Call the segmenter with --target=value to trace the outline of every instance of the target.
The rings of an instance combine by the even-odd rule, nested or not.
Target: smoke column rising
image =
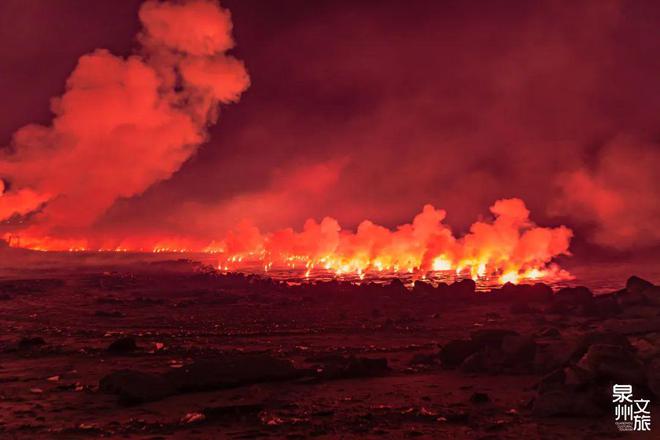
[[[342,229],[336,219],[326,217],[319,223],[311,219],[306,221],[302,231],[297,232],[290,228],[263,234],[255,226],[245,223],[229,232],[223,241],[215,244],[212,250],[224,253],[220,268],[240,270],[246,263],[261,261],[267,270],[273,265],[280,268],[283,264],[295,269],[299,264],[307,269],[307,275],[316,268],[331,270],[340,275],[348,273],[362,274],[367,271],[414,272],[420,274],[430,271],[453,271],[457,273],[468,272],[471,277],[496,276],[503,282],[516,282],[521,279],[558,278],[570,276],[549,263],[557,256],[568,255],[572,231],[564,226],[553,228],[539,227],[530,220],[530,213],[521,199],[498,200],[489,208],[494,218],[473,223],[468,234],[457,238],[444,222],[447,213],[428,204],[411,222],[391,230],[367,220],[360,223],[355,232]]]
[[[50,126],[30,124],[15,132],[11,146],[0,155],[0,177],[10,184],[0,186],[0,220],[38,210],[32,228],[46,234],[66,230],[78,230],[88,227],[118,199],[140,194],[153,184],[171,177],[205,140],[207,126],[217,121],[219,104],[235,102],[249,85],[249,77],[242,62],[227,54],[234,44],[231,34],[232,25],[229,13],[212,0],[195,0],[182,3],[145,2],[138,13],[144,29],[138,37],[140,44],[134,55],[124,58],[116,56],[103,48],[82,56],[67,81],[65,93],[50,102],[54,117]]]

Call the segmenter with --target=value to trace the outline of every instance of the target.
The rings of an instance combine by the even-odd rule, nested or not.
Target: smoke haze
[[[426,202],[446,210],[446,221],[459,236],[470,232],[470,226],[496,200],[520,197],[540,225],[567,224],[578,238],[614,250],[632,250],[659,245],[660,237],[653,223],[658,215],[658,116],[660,112],[660,5],[651,1],[525,2],[465,2],[225,1],[222,9],[210,1],[158,3],[98,2],[96,13],[82,4],[50,6],[48,15],[10,1],[1,7],[16,23],[3,23],[3,41],[23,41],[14,52],[4,47],[2,55],[18,66],[0,83],[7,99],[7,117],[0,125],[0,134],[14,138],[0,168],[8,188],[0,199],[0,217],[44,207],[31,221],[55,233],[115,238],[173,236],[217,241],[240,223],[271,232],[329,216],[348,229],[356,229],[365,218],[390,228],[407,222]],[[67,80],[66,92],[53,102],[53,124],[20,126],[45,117],[38,104],[61,93],[54,83],[72,70],[64,64],[51,63],[53,84],[37,84],[21,72],[44,70],[30,41],[40,41],[49,51],[80,46],[78,54],[67,53],[69,64],[86,51]],[[242,63],[225,52],[233,47],[232,31],[238,43],[233,53],[249,67],[251,87],[238,105],[229,106],[216,127],[217,103],[236,102],[249,83]],[[42,35],[20,33],[21,17],[42,19]],[[54,16],[70,21],[72,30],[54,29]],[[105,30],[102,23],[110,16],[118,17],[118,29]],[[86,44],[111,48],[113,52],[80,47],[82,28]],[[130,36],[139,33],[137,50]]]

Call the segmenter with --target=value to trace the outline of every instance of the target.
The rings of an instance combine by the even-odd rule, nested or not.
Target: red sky
[[[653,1],[518,2],[224,0],[222,6],[231,11],[235,47],[229,53],[245,63],[251,83],[238,102],[221,108],[218,123],[210,127],[208,139],[171,177],[167,172],[153,185],[139,185],[83,227],[119,235],[151,230],[214,237],[246,217],[265,229],[301,225],[307,217],[335,216],[343,226],[352,227],[365,218],[390,226],[406,222],[428,202],[448,211],[447,222],[459,229],[468,226],[498,198],[522,197],[539,224],[566,224],[577,231],[576,238],[614,249],[635,249],[659,244],[660,151],[658,145],[660,106],[660,4]],[[139,1],[95,0],[6,0],[0,3],[0,86],[0,145],[11,145],[13,132],[30,123],[50,123],[50,98],[64,94],[66,81],[81,56],[101,47],[120,57],[130,55],[137,47]]]

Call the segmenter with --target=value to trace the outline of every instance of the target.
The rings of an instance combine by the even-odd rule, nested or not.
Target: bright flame
[[[502,275],[499,279],[499,280],[502,284],[509,283],[516,284],[519,282],[520,276],[517,271],[509,271]]]
[[[438,256],[440,257],[436,257],[433,261],[432,269],[435,271],[448,271],[452,270],[452,262],[445,257],[443,256]]]
[[[19,236],[6,236],[10,246],[42,250],[84,251],[91,249],[116,252],[143,251],[158,253],[202,252],[219,255],[219,268],[226,271],[246,271],[253,266],[269,273],[278,268],[301,271],[307,278],[324,271],[339,277],[352,277],[363,279],[369,274],[411,274],[417,280],[435,272],[453,272],[457,276],[517,283],[529,280],[569,278],[568,273],[551,264],[553,258],[563,254],[567,256],[572,233],[567,227],[548,228],[535,226],[529,218],[529,212],[522,201],[517,198],[497,201],[491,208],[494,218],[491,222],[481,221],[472,224],[469,234],[456,238],[444,223],[445,212],[428,205],[410,223],[391,230],[367,221],[362,222],[355,232],[341,230],[336,220],[326,217],[319,223],[309,219],[300,233],[289,229],[263,235],[256,227],[243,225],[227,234],[224,239],[207,244],[179,238],[153,240],[144,239],[141,243],[128,241],[94,247],[86,240],[70,240],[26,234]]]

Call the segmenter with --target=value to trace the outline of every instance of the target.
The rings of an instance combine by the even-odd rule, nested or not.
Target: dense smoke
[[[148,0],[138,12],[144,29],[138,37],[141,45],[134,55],[123,59],[102,48],[81,57],[66,83],[66,93],[52,100],[53,122],[47,126],[32,124],[23,127],[15,133],[10,147],[0,157],[0,176],[12,184],[10,189],[0,187],[0,220],[40,209],[32,228],[45,233],[88,227],[118,199],[140,194],[153,184],[171,177],[206,138],[206,127],[218,119],[218,104],[236,102],[249,84],[248,75],[242,63],[225,52],[233,47],[230,14],[211,0],[194,0],[181,3],[164,3]]]
[[[563,275],[548,265],[554,257],[568,254],[572,231],[566,227],[546,228],[536,226],[530,219],[530,213],[521,199],[502,199],[490,207],[494,219],[475,222],[464,237],[456,237],[444,222],[447,213],[428,204],[411,222],[391,230],[367,220],[360,223],[356,231],[343,230],[335,218],[326,217],[319,223],[311,219],[304,223],[303,231],[297,232],[290,228],[263,234],[254,225],[244,224],[229,232],[225,239],[208,249],[224,253],[224,264],[227,269],[241,267],[248,262],[261,261],[267,269],[272,265],[296,267],[301,264],[310,271],[318,267],[334,271],[339,274],[386,270],[400,272],[454,271],[460,273],[467,271],[473,278],[496,275],[505,277],[504,281],[517,281],[520,277],[537,278]]]
[[[593,225],[592,240],[602,245],[618,249],[638,248],[660,242],[660,230],[657,223],[660,218],[660,179],[657,174],[660,169],[660,151],[656,145],[641,144],[631,139],[617,139],[604,147],[593,166],[585,166],[560,176],[558,181],[562,191],[561,197],[555,202],[554,207],[560,213],[571,213],[572,219]]]
[[[200,248],[222,240],[229,229],[261,230],[253,238],[329,215],[345,228],[356,232],[365,218],[392,231],[427,203],[444,208],[455,237],[469,236],[472,224],[494,200],[521,197],[540,225],[568,225],[575,233],[574,250],[594,250],[585,240],[613,249],[633,252],[660,244],[654,222],[658,215],[658,116],[660,112],[660,30],[660,4],[652,1],[521,2],[513,1],[481,3],[383,0],[376,9],[369,1],[224,0],[232,16],[211,1],[146,2],[140,10],[139,48],[126,59],[99,50],[83,57],[68,81],[65,94],[54,102],[55,119],[49,127],[30,125],[19,130],[0,159],[0,179],[4,179],[0,218],[25,216],[9,225],[24,243],[43,248]],[[42,72],[46,66],[52,83],[82,51],[60,58],[58,50],[80,40],[75,23],[91,16],[95,45],[126,53],[136,25],[119,18],[135,15],[135,3],[100,0],[84,14],[79,8],[43,3],[49,12],[36,24],[50,40],[31,34],[27,40],[40,42],[46,49],[29,51],[16,35],[36,18],[32,9],[0,26],[3,41],[13,42],[0,49],[10,76],[0,78],[9,114],[0,120],[0,134],[8,136],[28,120],[41,120],[33,106],[58,92],[26,77],[24,70]],[[223,122],[213,129],[218,103],[235,101],[248,82],[242,63],[225,54],[232,47],[232,21],[240,44],[240,57],[249,66],[252,84],[249,95],[223,115]],[[58,34],[55,16],[72,28]],[[114,30],[95,33],[111,17]],[[46,62],[36,61],[44,51],[51,56]]]

